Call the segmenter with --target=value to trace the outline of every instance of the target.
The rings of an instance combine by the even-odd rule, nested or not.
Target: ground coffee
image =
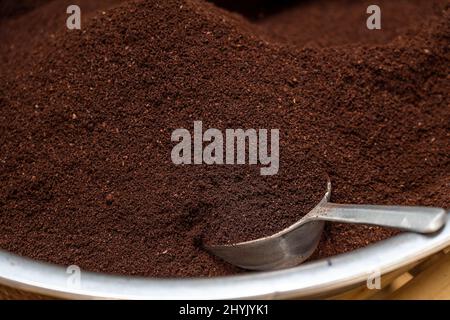
[[[240,271],[214,258],[202,249],[202,242],[243,241],[273,233],[287,227],[308,211],[323,197],[327,174],[334,185],[333,202],[449,206],[449,132],[448,59],[449,13],[444,1],[381,1],[386,18],[386,31],[371,33],[365,27],[364,1],[321,1],[288,3],[289,10],[258,8],[251,14],[241,10],[250,20],[200,0],[170,0],[166,1],[137,1],[120,4],[116,1],[77,1],[85,14],[82,31],[65,31],[65,1],[49,1],[26,13],[11,14],[1,22],[0,105],[0,248],[37,259],[96,271],[153,276],[215,276]],[[202,120],[206,128],[280,128],[280,160],[279,175],[261,177],[258,168],[247,166],[174,166],[170,159],[172,130],[192,127],[194,120]],[[391,236],[395,231],[363,226],[329,225],[315,258],[342,253]]]

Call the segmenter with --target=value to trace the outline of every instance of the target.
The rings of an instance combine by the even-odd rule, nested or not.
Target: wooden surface
[[[372,300],[387,299],[411,299],[415,300],[424,299],[439,299],[450,300],[450,248],[445,251],[431,257],[424,261],[381,277],[381,289],[377,290],[370,290],[365,286],[356,288],[339,295],[329,298],[332,299],[352,299],[359,300],[368,299]],[[45,297],[1,286],[0,287],[0,299],[5,300],[30,299],[37,300],[48,299]]]
[[[423,271],[412,277],[411,281],[410,281],[391,294],[390,298],[395,299],[443,299],[450,300],[450,254],[446,254],[439,258],[438,261]]]
[[[366,286],[357,288],[331,298],[332,299],[351,299],[362,300],[366,299],[373,300],[387,299],[396,300],[425,300],[429,299],[438,300],[450,300],[450,251],[448,248],[446,251],[433,256],[422,262],[417,264],[406,270],[400,270],[382,277],[381,282],[381,289],[377,290],[369,290]]]
[[[0,286],[0,300],[45,300],[50,298],[46,297],[27,292],[21,291],[3,286]]]

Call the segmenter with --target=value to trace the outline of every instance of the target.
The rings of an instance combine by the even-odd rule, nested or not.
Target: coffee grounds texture
[[[82,269],[119,274],[165,277],[178,276],[216,276],[243,272],[209,255],[202,248],[203,242],[222,243],[248,240],[274,233],[292,224],[311,209],[324,194],[327,175],[332,179],[334,202],[353,203],[449,206],[449,84],[448,77],[449,11],[444,1],[380,1],[386,26],[384,31],[365,30],[365,1],[313,1],[290,2],[285,9],[250,11],[217,3],[225,8],[199,0],[135,1],[76,1],[84,11],[82,31],[65,31],[65,9],[69,1],[45,1],[27,12],[11,13],[0,22],[0,108],[0,248],[22,255],[62,265],[79,265]],[[260,176],[258,166],[175,166],[170,160],[172,131],[178,128],[192,129],[194,120],[202,120],[204,128],[280,128],[280,174],[269,177]],[[396,231],[376,227],[328,224],[314,259],[347,252],[394,235]]]

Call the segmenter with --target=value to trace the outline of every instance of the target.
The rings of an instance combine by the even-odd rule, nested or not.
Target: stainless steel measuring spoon
[[[273,235],[255,240],[233,244],[217,245],[209,245],[205,246],[207,250],[226,261],[241,268],[252,270],[270,270],[291,267],[301,263],[311,256],[317,247],[326,221],[332,222],[374,225],[388,227],[424,234],[436,232],[445,224],[446,214],[445,209],[429,207],[402,206],[355,205],[330,203],[331,191],[331,183],[328,181],[326,194],[319,204],[297,222],[289,227]]]

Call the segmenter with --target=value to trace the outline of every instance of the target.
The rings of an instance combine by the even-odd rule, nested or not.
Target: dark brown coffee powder
[[[364,2],[347,0],[344,7],[336,1],[301,2],[251,21],[200,0],[170,0],[166,1],[135,1],[117,5],[117,1],[102,1],[88,8],[87,1],[77,1],[86,13],[82,31],[65,31],[65,1],[50,1],[28,12],[0,22],[2,45],[0,52],[0,248],[23,255],[63,265],[76,264],[86,270],[152,276],[216,276],[240,271],[214,258],[202,249],[202,242],[242,241],[274,233],[288,226],[308,211],[323,197],[327,175],[332,179],[334,202],[449,206],[449,93],[448,75],[449,13],[444,1],[380,1],[386,15],[386,31],[364,32]],[[280,170],[277,176],[261,177],[258,166],[175,166],[171,161],[171,133],[178,128],[192,129],[194,120],[202,120],[205,128],[280,128]],[[393,235],[394,231],[365,226],[329,225],[315,258],[346,252]],[[407,8],[409,15],[403,19],[400,14]],[[315,22],[322,12],[323,25]]]

